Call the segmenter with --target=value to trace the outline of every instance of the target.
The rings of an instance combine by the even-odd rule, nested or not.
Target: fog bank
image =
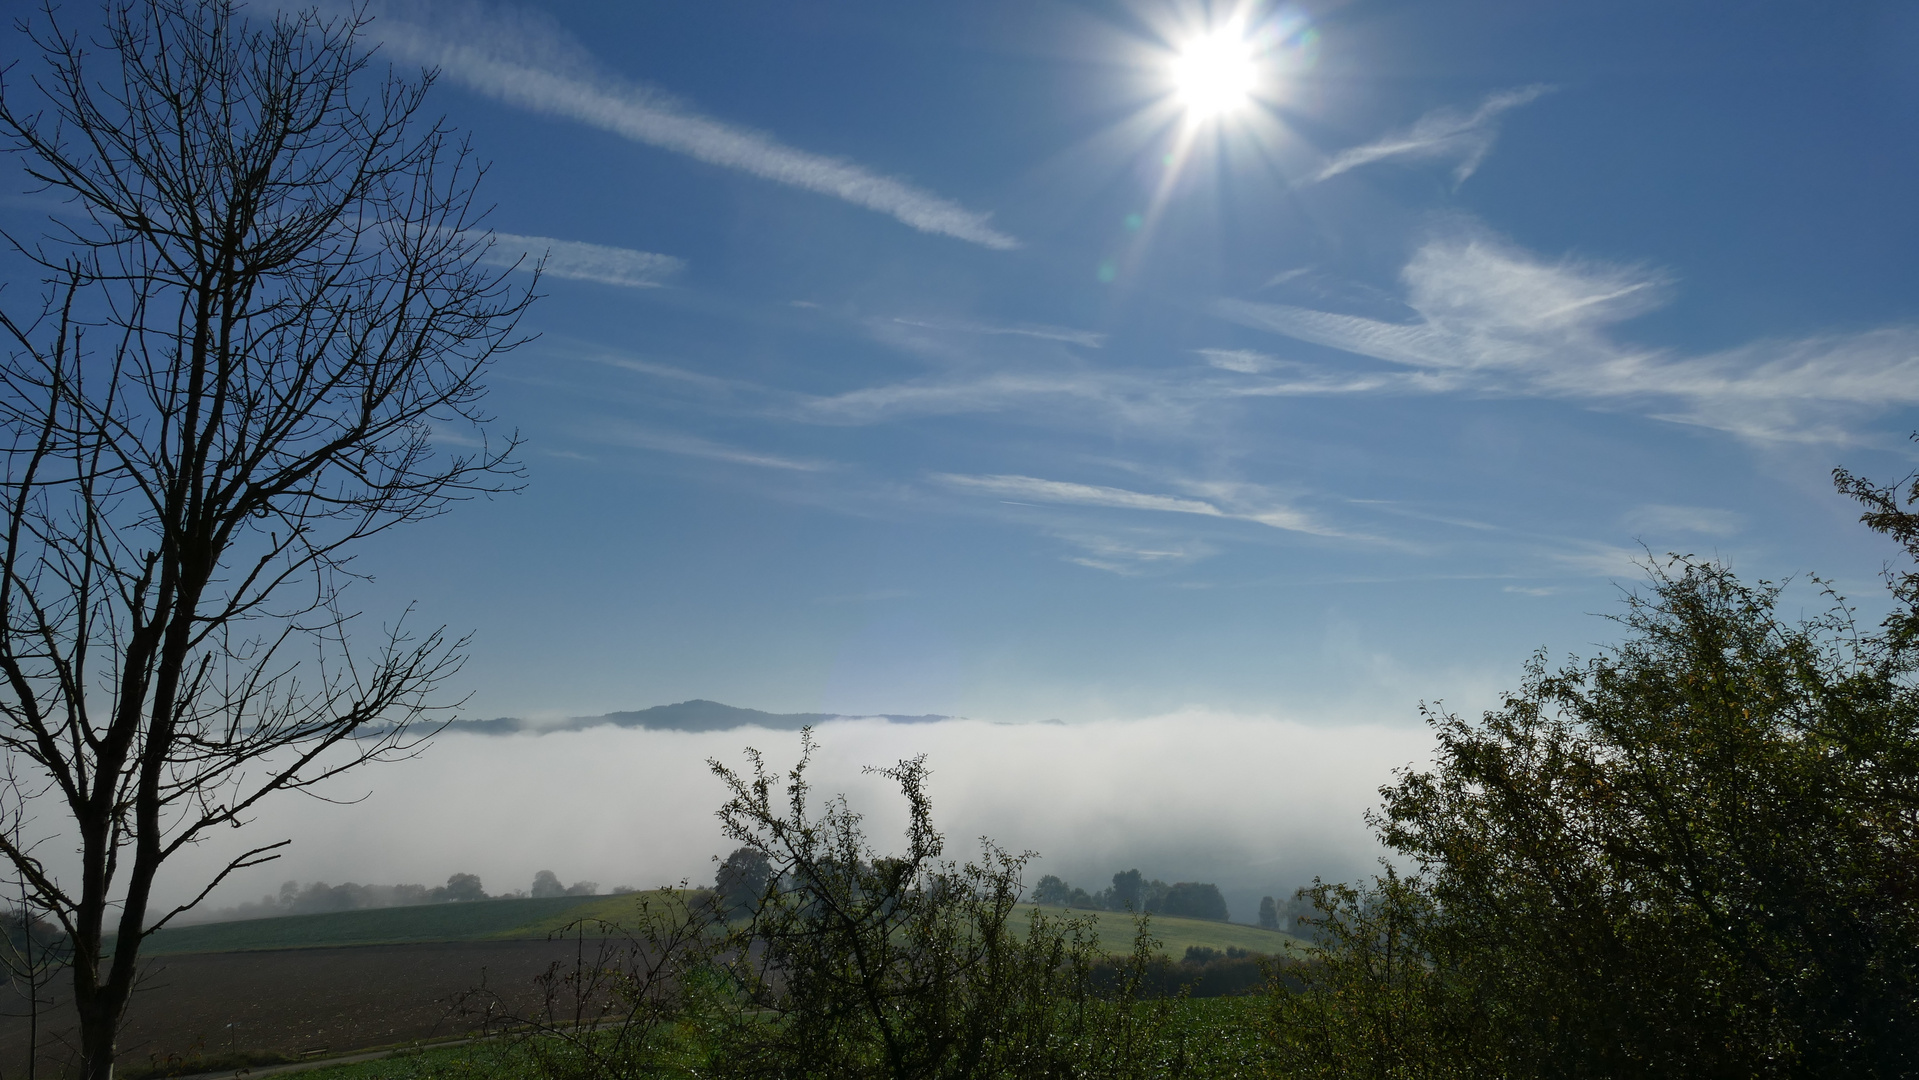
[[[834,721],[820,726],[812,781],[820,796],[846,791],[879,848],[895,847],[905,817],[897,795],[859,769],[925,753],[933,808],[953,856],[973,854],[980,836],[1041,854],[1027,878],[1050,872],[1095,891],[1114,871],[1136,866],[1149,877],[1217,882],[1236,921],[1251,922],[1259,896],[1294,887],[1315,874],[1345,878],[1368,871],[1377,854],[1360,817],[1395,768],[1429,759],[1431,739],[1421,726],[1318,726],[1280,720],[1191,712],[1149,719],[1075,724],[1000,725],[964,719],[906,726],[871,720]],[[725,793],[704,762],[710,757],[743,768],[742,748],[754,745],[783,771],[797,758],[798,734],[761,729],[691,732],[602,727],[538,735],[444,734],[418,759],[368,769],[327,793],[335,798],[366,797],[348,806],[295,797],[268,804],[252,826],[180,855],[161,883],[167,899],[178,902],[234,849],[285,837],[295,841],[284,859],[238,873],[209,899],[207,907],[227,907],[277,891],[282,881],[442,883],[453,872],[477,873],[492,894],[527,888],[539,869],[612,887],[711,881],[714,855],[728,851],[714,815]]]

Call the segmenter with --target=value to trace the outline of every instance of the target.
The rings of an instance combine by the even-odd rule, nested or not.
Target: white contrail
[[[1018,240],[990,226],[990,214],[975,211],[903,181],[874,173],[860,164],[787,146],[771,135],[702,116],[664,94],[603,73],[571,38],[544,18],[511,11],[487,12],[478,8],[388,4],[371,30],[389,52],[439,68],[446,76],[479,93],[531,111],[567,117],[631,139],[717,165],[830,196],[889,215],[914,228],[1002,250],[1020,247]]]
[[[582,280],[636,288],[658,287],[685,269],[683,260],[667,255],[624,248],[535,236],[524,236],[497,232],[492,234],[493,244],[479,260],[488,265],[530,269],[544,261],[542,269],[545,276]]]

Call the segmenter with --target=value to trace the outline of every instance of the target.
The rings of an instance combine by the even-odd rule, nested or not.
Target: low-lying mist
[[[894,846],[905,819],[898,796],[860,768],[926,754],[933,807],[953,857],[972,855],[983,835],[1012,850],[1038,851],[1027,880],[1051,873],[1094,892],[1117,871],[1136,866],[1150,878],[1218,883],[1235,921],[1252,922],[1260,895],[1281,895],[1316,875],[1346,879],[1369,871],[1379,854],[1361,818],[1395,768],[1429,760],[1431,740],[1422,726],[1326,726],[1194,712],[1141,720],[1073,724],[999,725],[965,719],[904,726],[869,719],[822,724],[811,779],[821,797],[842,792],[867,816],[868,834],[881,848]],[[753,728],[694,733],[604,727],[539,735],[443,734],[417,759],[366,769],[326,793],[349,806],[292,797],[268,804],[227,850],[209,844],[181,854],[162,880],[172,903],[184,899],[235,849],[287,837],[295,842],[281,860],[236,873],[201,906],[207,913],[279,892],[282,882],[442,883],[453,873],[477,874],[492,895],[527,889],[538,870],[554,870],[560,878],[641,887],[712,880],[714,855],[728,852],[713,814],[725,796],[706,759],[744,768],[743,747],[754,746],[782,771],[798,757],[797,733]]]

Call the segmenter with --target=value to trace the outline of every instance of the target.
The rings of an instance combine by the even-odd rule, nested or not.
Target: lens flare
[[[1245,39],[1238,27],[1227,26],[1188,41],[1171,62],[1171,72],[1175,93],[1190,117],[1205,120],[1240,110],[1252,102],[1258,81],[1258,70],[1253,43]]]

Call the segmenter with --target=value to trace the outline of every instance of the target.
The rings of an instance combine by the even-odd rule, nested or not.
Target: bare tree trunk
[[[238,854],[190,900],[154,915],[152,885],[166,860],[217,827],[243,825],[260,799],[415,751],[436,690],[460,668],[462,642],[390,626],[369,655],[349,649],[341,594],[354,541],[514,484],[513,439],[486,441],[482,372],[518,341],[516,325],[532,296],[481,265],[490,242],[473,207],[479,168],[443,127],[416,122],[430,75],[411,85],[390,75],[369,99],[354,96],[368,62],[357,42],[365,17],[291,13],[250,25],[232,0],[113,0],[102,41],[60,28],[49,9],[35,35],[46,69],[25,87],[0,87],[0,127],[31,176],[81,213],[34,242],[5,238],[45,272],[42,307],[30,315],[0,312],[9,353],[0,365],[0,743],[11,810],[0,816],[0,850],[71,942],[84,1077],[111,1076],[115,1037],[137,977],[141,941],[238,870],[277,857],[282,841]],[[79,842],[78,881],[62,880],[19,827],[37,820]],[[463,424],[479,435],[477,452],[434,445],[431,430]]]

